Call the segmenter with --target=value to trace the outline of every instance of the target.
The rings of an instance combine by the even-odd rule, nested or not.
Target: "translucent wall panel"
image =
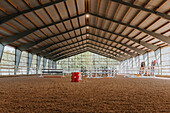
[[[45,69],[48,69],[49,60],[47,58]]]
[[[152,52],[150,52],[148,53],[149,57],[149,66],[151,66],[151,64],[155,59],[156,61],[155,56],[155,54],[153,50]]]
[[[161,60],[162,67],[161,65],[162,69],[162,75],[169,75],[170,77],[170,45],[169,47],[165,47],[161,49],[161,56],[162,62]]]
[[[134,62],[133,69],[134,69],[136,74],[139,74],[140,64],[140,58],[141,57],[138,56],[134,57]]]
[[[149,69],[151,69],[151,65],[154,60],[156,61],[156,66],[155,64],[154,71],[155,75],[166,75],[170,76],[170,46],[166,47],[160,49],[160,48],[155,51],[149,52],[142,55],[137,56],[132,59],[134,60],[131,60],[131,58],[127,60],[121,62],[121,71],[119,72],[124,73],[129,73],[131,74],[135,72],[133,71],[130,70],[136,70],[135,73],[138,74],[140,69],[141,62],[145,62],[145,67],[148,72],[149,72]]]
[[[28,53],[24,51],[23,51],[21,55],[20,61],[18,69],[17,74],[27,74],[27,65],[28,57]]]
[[[161,49],[157,49],[154,53],[155,58],[154,59],[156,60],[155,73],[155,74],[160,75],[162,75],[162,68],[161,70],[162,64],[162,60],[161,55],[162,57],[161,53]]]
[[[79,71],[82,69],[80,68],[86,69],[103,68],[107,69],[112,68],[119,68],[119,66],[120,62],[116,61],[116,60],[104,57],[90,52],[87,52],[74,56],[64,59],[57,61],[57,69],[61,69],[61,68],[69,72],[72,71]]]
[[[30,74],[36,74],[36,60],[37,62],[36,58],[37,60],[37,55],[33,55],[32,60],[30,71]]]
[[[40,65],[39,69],[38,74],[40,74],[42,69],[43,69],[43,57],[41,57],[40,61]]]
[[[146,54],[143,54],[143,59],[145,63],[145,67],[149,67],[149,62],[148,53],[144,53]]]
[[[0,67],[0,74],[3,75],[13,75],[14,73],[15,58],[15,49],[14,48],[9,46],[5,46],[4,51],[3,53],[1,62]]]

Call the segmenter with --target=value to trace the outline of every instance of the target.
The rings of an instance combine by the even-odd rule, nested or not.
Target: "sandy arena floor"
[[[121,77],[112,79],[86,79],[78,83],[71,83],[69,78],[40,78],[33,76],[35,77],[22,77],[4,78],[0,78],[0,113],[7,112],[51,112],[49,113],[56,112],[129,112],[127,111],[134,112],[170,112],[170,80],[152,79],[135,79],[125,78]]]

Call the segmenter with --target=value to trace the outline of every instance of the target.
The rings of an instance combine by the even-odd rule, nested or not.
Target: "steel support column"
[[[134,67],[133,64],[133,58],[134,57],[130,58],[132,65],[132,69]]]
[[[29,74],[32,61],[32,55],[33,57],[32,53],[28,53],[28,57],[27,70],[27,74]]]
[[[57,62],[55,60],[55,69],[57,69]]]
[[[4,45],[0,44],[0,63],[2,58],[4,47]]]
[[[51,62],[52,62],[49,58],[48,63],[48,69],[51,69]]]
[[[58,61],[56,61],[56,64],[55,69],[57,69],[58,63]],[[54,61],[55,61],[55,60],[54,59]]]
[[[56,67],[56,61],[52,61],[52,69],[55,69]]]
[[[143,57],[145,64],[145,65],[148,69],[149,65],[149,61],[148,52],[144,54],[143,53]]]
[[[41,57],[37,55],[36,68],[36,74],[38,74],[38,72],[40,65]]]
[[[124,74],[126,70],[125,65],[125,59],[122,63],[123,71]]]
[[[139,69],[140,66],[140,63],[139,56],[136,56],[135,59],[136,65]]]
[[[22,53],[20,50],[16,49],[15,50],[15,61],[14,74],[15,76],[17,73],[19,64],[21,56],[21,52]]]
[[[161,74],[162,76],[162,49],[160,47],[160,64]]]
[[[120,64],[120,71],[122,74],[124,70],[123,66],[123,62],[125,61],[121,61]]]
[[[135,59],[136,68],[134,69],[138,71],[135,71],[137,75],[138,74],[139,74],[140,65],[140,61],[139,56],[136,56]]]
[[[137,69],[139,69],[140,69],[140,61],[139,56],[136,56],[135,59],[135,61]],[[137,70],[137,74],[140,72]]]
[[[126,75],[128,72],[128,61],[126,59],[124,62],[125,70]]]
[[[47,58],[46,60],[46,58],[43,58],[43,69],[47,68],[46,67]]]
[[[154,52],[155,57],[156,61],[156,65],[158,68],[157,74],[161,74],[162,76],[162,62],[161,53],[161,49],[160,48],[155,51]]]

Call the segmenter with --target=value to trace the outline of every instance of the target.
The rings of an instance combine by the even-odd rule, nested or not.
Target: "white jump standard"
[[[118,71],[114,68],[109,69],[105,69],[95,68],[97,69],[87,70],[89,71],[84,73],[88,76],[85,78],[104,78],[104,75],[109,78],[115,78],[118,73]]]

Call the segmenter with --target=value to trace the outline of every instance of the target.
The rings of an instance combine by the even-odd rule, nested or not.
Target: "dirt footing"
[[[27,112],[25,113],[32,112],[170,112],[170,80],[160,79],[150,79],[130,78],[126,78],[120,77],[108,79],[87,79],[83,78],[83,80],[77,83],[69,82],[71,81],[70,77],[62,78],[42,78],[35,76],[29,77],[17,77],[0,79],[0,112]]]

